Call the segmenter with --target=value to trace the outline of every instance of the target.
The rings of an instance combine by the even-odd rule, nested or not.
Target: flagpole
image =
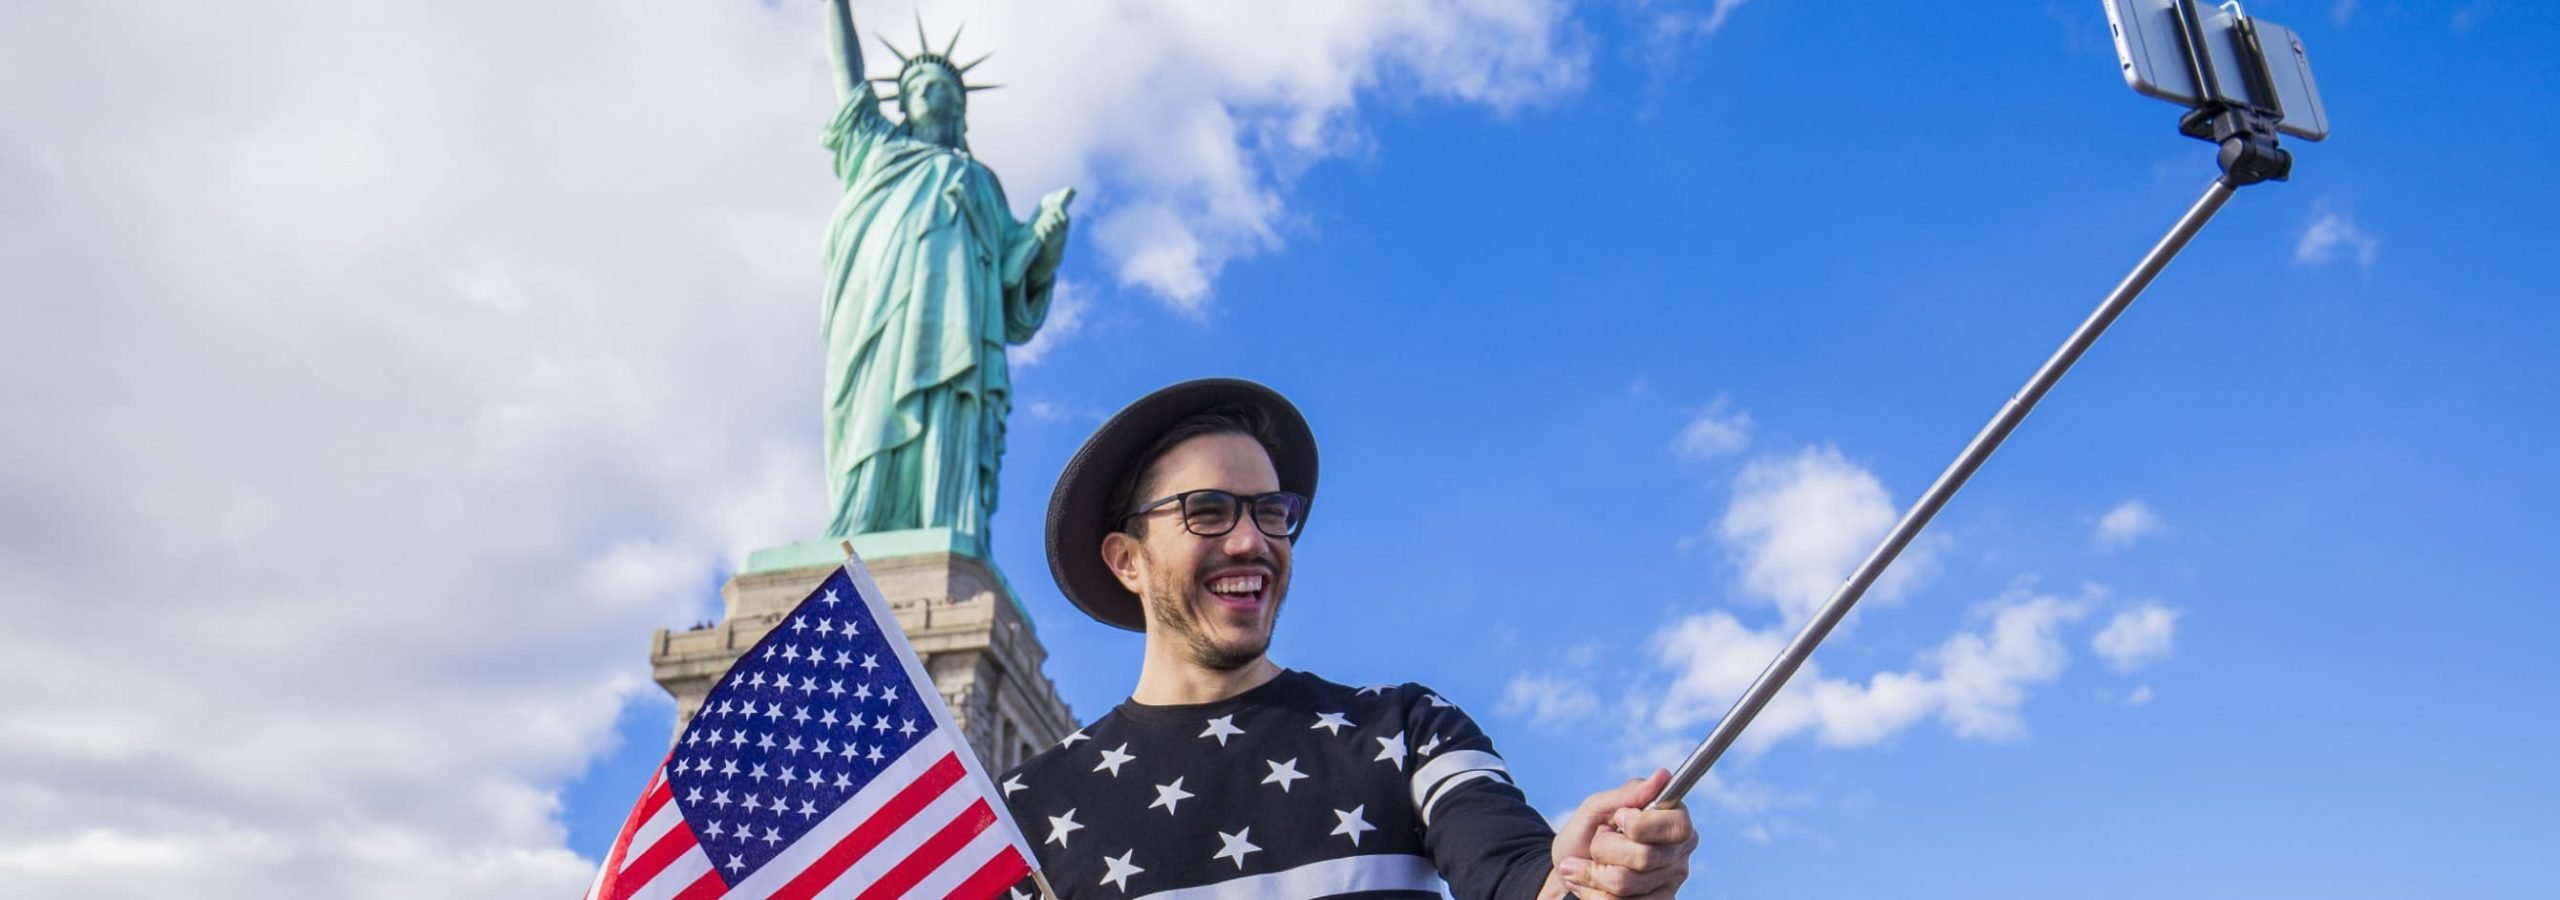
[[[2232,174],[2216,179],[2190,209],[1982,429],[1825,604],[1754,681],[1710,733],[1673,774],[1667,786],[1649,808],[1674,809],[1784,685],[1879,576],[2050,389],[2233,194]]]
[[[1045,900],[1057,900],[1057,895],[1047,881],[1044,874],[1038,869],[1034,868],[1031,874],[1035,883]]]

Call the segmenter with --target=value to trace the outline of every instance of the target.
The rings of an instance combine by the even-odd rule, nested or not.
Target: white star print
[[[1107,768],[1115,778],[1119,773],[1120,767],[1127,762],[1133,760],[1134,756],[1125,752],[1128,744],[1124,742],[1118,749],[1102,751],[1101,761],[1092,771],[1102,771]]]
[[[764,673],[761,671],[753,671],[746,683],[750,686],[761,687],[764,683]],[[768,649],[768,656],[772,652]]]
[[[740,856],[732,854],[726,864],[726,868],[734,871],[744,868],[744,863]]]
[[[1248,827],[1231,836],[1223,832],[1218,833],[1223,845],[1221,851],[1213,855],[1213,859],[1224,858],[1231,858],[1239,871],[1242,867],[1245,855],[1262,849],[1246,840],[1250,830]]]
[[[831,679],[829,688],[827,692],[832,699],[839,699],[846,691],[841,680],[835,680]]]
[[[1429,693],[1425,695],[1425,699],[1430,706],[1434,708],[1453,708],[1454,704],[1451,703],[1435,693]]]
[[[900,728],[898,729],[901,735],[907,737],[912,737],[918,730],[911,719],[902,719]]]
[[[1294,767],[1298,759],[1294,758],[1286,762],[1266,761],[1272,771],[1261,783],[1265,784],[1278,783],[1286,794],[1290,788],[1294,780],[1308,778]]]
[[[1338,736],[1340,729],[1352,725],[1343,714],[1328,712],[1319,714],[1319,721],[1310,728],[1327,730],[1329,735]]]
[[[838,594],[834,589],[830,588],[821,601],[830,607],[836,606],[839,602]]]
[[[1425,743],[1417,748],[1417,754],[1424,756],[1429,756],[1437,750],[1441,743],[1441,737],[1435,734]]]
[[[1063,749],[1069,747],[1074,743],[1081,740],[1088,740],[1089,738],[1081,729],[1070,734],[1060,742],[1059,747]]]
[[[716,790],[714,793],[714,798],[711,802],[716,807],[723,810],[732,802],[729,798],[729,792],[725,790]]]
[[[1063,848],[1067,845],[1067,837],[1074,831],[1085,827],[1074,821],[1076,809],[1069,809],[1064,816],[1052,816],[1047,818],[1054,829],[1044,843],[1054,842]]]
[[[818,633],[822,636],[828,636],[833,634],[833,628],[830,620],[823,618],[819,620]]]
[[[1169,815],[1176,814],[1176,806],[1180,800],[1190,798],[1196,795],[1182,789],[1183,778],[1177,778],[1171,784],[1154,786],[1158,793],[1158,797],[1155,803],[1150,804],[1149,809],[1161,806],[1167,810]]]
[[[873,746],[868,749],[867,759],[872,762],[877,763],[881,761],[885,758],[879,746]]]
[[[1356,847],[1359,846],[1362,833],[1377,828],[1364,820],[1365,805],[1356,806],[1350,811],[1333,810],[1340,824],[1329,834],[1334,835],[1348,835]]]
[[[768,826],[767,828],[766,835],[762,838],[770,847],[780,842],[781,838],[776,827]]]
[[[689,788],[685,802],[691,804],[702,802],[702,797],[699,787]]]
[[[893,684],[884,688],[881,694],[881,699],[887,703],[895,703],[898,698],[898,690],[897,686]]]
[[[783,657],[786,661],[795,662],[800,659],[800,654],[796,645],[787,645]]]
[[[1008,776],[1001,786],[1005,796],[1009,798],[1010,794],[1028,786],[1019,781],[1018,776]]]
[[[1408,751],[1404,739],[1404,732],[1400,731],[1391,738],[1376,738],[1382,748],[1378,755],[1372,761],[1392,761],[1401,772]]]
[[[705,832],[715,839],[723,836],[724,832],[723,823],[715,820],[710,825]]]
[[[1197,737],[1215,737],[1223,748],[1226,744],[1229,736],[1246,733],[1232,723],[1233,714],[1207,720],[1208,728]]]
[[[1382,694],[1391,688],[1384,685],[1373,685],[1360,688],[1357,693],[1361,695],[1366,695],[1374,693]]]
[[[1141,873],[1145,870],[1132,864],[1130,860],[1134,853],[1133,849],[1125,852],[1117,858],[1103,857],[1108,870],[1099,884],[1112,884],[1127,893],[1126,881],[1130,876]]]
[[[861,666],[868,673],[877,669],[879,665],[874,654],[866,654],[863,659]]]
[[[854,694],[856,701],[862,701],[871,699],[872,695],[870,687],[867,683],[857,684]]]
[[[851,665],[851,655],[849,651],[838,651],[834,663],[841,668]]]

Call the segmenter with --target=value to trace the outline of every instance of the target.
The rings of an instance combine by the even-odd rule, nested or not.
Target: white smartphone
[[[2204,62],[2213,67],[2218,96],[2208,98],[2187,54],[2188,34],[2176,11],[2177,0],[2103,0],[2125,79],[2137,92],[2191,108],[2212,101],[2271,109],[2279,112],[2278,131],[2315,142],[2327,136],[2329,128],[2300,38],[2284,26],[2241,15],[2233,7],[2196,6],[2205,45]]]

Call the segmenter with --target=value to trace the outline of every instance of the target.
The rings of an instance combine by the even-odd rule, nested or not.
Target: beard
[[[1275,571],[1269,589],[1271,598],[1268,614],[1268,627],[1249,633],[1234,641],[1222,642],[1212,635],[1196,615],[1189,596],[1194,586],[1187,583],[1176,585],[1165,579],[1154,580],[1142,600],[1157,621],[1194,664],[1211,671],[1234,672],[1263,657],[1268,647],[1286,587],[1285,574]]]

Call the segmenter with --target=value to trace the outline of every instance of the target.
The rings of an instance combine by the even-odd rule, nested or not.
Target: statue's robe
[[[984,556],[988,520],[994,509],[1011,392],[1004,347],[1028,341],[1046,317],[1053,274],[1029,272],[1019,248],[1031,239],[1029,225],[1013,219],[996,175],[967,152],[916,138],[881,115],[871,86],[862,83],[826,132],[835,172],[846,188],[827,238],[822,329],[826,339],[826,445],[829,488],[835,504],[828,536],[929,527],[952,528],[972,537]]]

